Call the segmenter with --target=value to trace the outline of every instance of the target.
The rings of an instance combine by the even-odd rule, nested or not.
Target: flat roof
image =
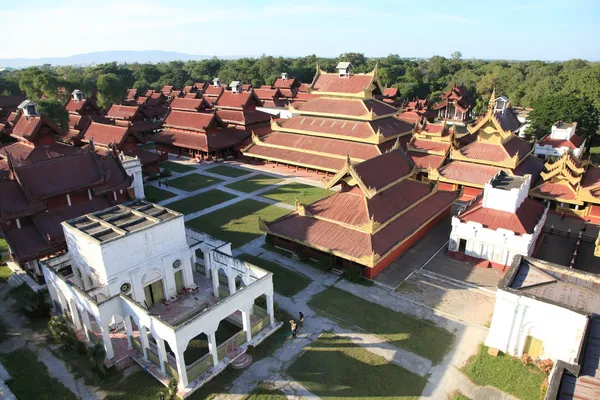
[[[508,291],[567,308],[577,312],[591,315],[600,310],[600,275],[594,274],[529,257],[515,256],[513,263],[498,287]]]
[[[512,176],[505,173],[502,170],[497,176],[493,178],[491,183],[493,188],[495,188],[509,191],[513,189],[518,189],[526,182],[527,178],[519,176]]]
[[[123,237],[139,230],[160,224],[164,222],[181,216],[182,214],[166,208],[144,200],[135,200],[82,216],[63,222],[63,224],[72,228],[102,243]]]

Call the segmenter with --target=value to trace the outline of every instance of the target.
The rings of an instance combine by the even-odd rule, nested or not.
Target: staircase
[[[252,357],[244,351],[242,350],[234,344],[228,346],[227,356],[232,359],[231,366],[235,369],[242,369],[248,367],[252,362]]]
[[[453,258],[460,261],[465,261],[466,259],[465,254],[461,252],[453,252],[452,254],[452,258]]]

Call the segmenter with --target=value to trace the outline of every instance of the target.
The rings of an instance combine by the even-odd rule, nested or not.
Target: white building
[[[510,264],[515,255],[523,255],[530,256],[533,252],[539,236],[542,231],[546,218],[548,207],[538,201],[527,198],[531,181],[531,176],[527,175],[523,177],[509,175],[505,172],[501,171],[485,185],[482,193],[469,202],[464,210],[452,218],[452,227],[448,250],[454,253],[461,253],[475,261],[488,260],[493,267],[501,269]]]
[[[555,157],[559,157],[568,152],[571,152],[574,157],[580,159],[585,149],[585,142],[586,140],[575,133],[576,129],[577,123],[567,123],[559,121],[551,127],[551,133],[535,144],[534,153],[536,156],[546,158],[551,156]]]
[[[516,357],[526,353],[534,359],[544,359],[561,360],[574,365],[579,362],[583,346],[583,342],[591,315],[597,313],[600,308],[600,277],[594,274],[527,257],[516,256],[503,281],[499,285],[496,292],[496,302],[490,329],[485,345]]]
[[[230,363],[249,358],[244,353],[248,346],[258,344],[282,325],[274,319],[272,273],[231,257],[230,244],[219,241],[205,234],[184,228],[184,215],[145,201],[136,200],[131,202],[79,217],[62,223],[69,253],[42,263],[43,272],[55,307],[69,316],[80,335],[89,341],[103,343],[109,364],[118,364],[131,356],[166,385],[173,376],[179,381],[180,395],[185,396],[219,373]],[[208,348],[205,355],[193,360],[186,359],[185,352],[191,340],[196,340],[201,333]],[[217,332],[225,319],[240,330],[225,340]],[[204,253],[205,273],[199,273],[195,252],[198,248]],[[255,305],[255,300],[263,295],[266,310]]]
[[[119,151],[119,159],[127,175],[133,178],[132,185],[129,189],[130,193],[134,199],[144,199],[145,197],[143,177],[142,168],[142,164],[138,157],[131,157]]]

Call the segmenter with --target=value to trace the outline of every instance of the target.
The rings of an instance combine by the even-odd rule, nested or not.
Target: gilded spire
[[[495,107],[496,91],[496,86],[494,85],[493,89],[488,105],[488,112],[493,112],[493,111]]]

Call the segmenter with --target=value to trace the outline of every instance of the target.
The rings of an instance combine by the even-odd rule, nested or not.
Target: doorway
[[[177,270],[174,275],[175,279],[176,287],[176,292],[179,293],[180,293],[184,286],[183,281],[183,271],[181,270]]]
[[[466,247],[467,243],[466,239],[460,239],[459,243],[459,247],[458,251],[462,253],[465,253],[466,251]]]
[[[145,301],[148,307],[152,306],[163,301],[164,299],[164,294],[163,290],[162,279],[154,282],[144,287],[145,297]]]

